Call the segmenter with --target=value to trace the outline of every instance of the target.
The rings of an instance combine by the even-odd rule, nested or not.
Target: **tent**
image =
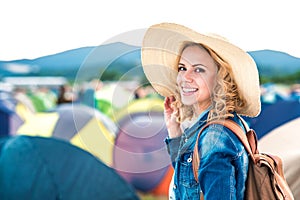
[[[37,113],[29,119],[17,130],[18,134],[36,136],[53,137],[63,139],[91,153],[101,159],[106,164],[110,166],[112,163],[112,151],[114,143],[115,135],[117,129],[114,123],[106,116],[97,110],[87,106],[79,104],[74,104],[71,103],[67,104],[62,104],[51,111],[42,113]]]
[[[142,112],[142,113],[153,112],[160,112],[162,113],[164,109],[163,101],[161,98],[157,98],[155,97],[153,98],[145,98],[137,99],[132,101],[122,109],[121,109],[114,113],[113,118],[114,116],[113,120],[117,122],[116,123],[122,119],[123,118],[133,113],[137,113]]]
[[[113,105],[107,100],[103,99],[96,99],[95,102],[95,108],[99,110],[102,114],[103,113],[109,117],[112,118],[113,113],[114,109]]]
[[[283,101],[279,101],[271,104],[267,104],[267,103],[262,104],[262,108],[261,112],[257,117],[253,118],[246,118],[246,119],[249,123],[250,127],[256,131],[258,138],[259,139],[269,132],[285,123],[298,117],[300,117],[300,102],[296,100],[285,100]]]
[[[29,93],[28,96],[32,103],[34,107],[37,112],[41,112],[46,111],[55,107],[57,102],[57,98],[55,93],[50,89],[46,87],[40,87],[42,88],[38,88],[36,91],[32,92]]]
[[[19,116],[15,109],[17,102],[9,95],[11,94],[1,92],[0,95],[0,136],[3,136],[14,135],[18,128],[24,123],[23,119]]]
[[[1,142],[0,167],[0,199],[8,199],[12,200],[27,199],[35,200],[46,199],[69,199],[76,200],[97,199],[132,200],[139,199],[133,188],[112,169],[104,164],[98,159],[89,153],[62,140],[58,139],[33,136],[15,136],[17,137],[8,138],[5,142]]]
[[[122,177],[130,183],[138,190],[147,193],[152,193],[162,195],[168,195],[168,187],[172,177],[173,172],[169,155],[168,155],[164,140],[167,135],[162,108],[163,110],[163,101],[160,99],[140,99],[134,101],[121,111],[119,113],[118,119],[116,123],[118,128],[113,154],[113,166]]]
[[[259,147],[261,152],[269,152],[270,154],[274,154],[279,156],[282,158],[283,162],[284,173],[287,181],[296,200],[300,197],[300,176],[299,178],[300,170],[300,144],[299,146],[300,134],[299,130],[300,124],[300,117],[297,118],[292,120],[278,127],[267,134],[259,140]]]

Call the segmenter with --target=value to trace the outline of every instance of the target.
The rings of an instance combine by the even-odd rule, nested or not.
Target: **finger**
[[[166,97],[164,103],[165,108],[170,108],[170,98],[168,97]]]
[[[175,102],[176,100],[177,99],[173,96],[170,97],[170,102]]]

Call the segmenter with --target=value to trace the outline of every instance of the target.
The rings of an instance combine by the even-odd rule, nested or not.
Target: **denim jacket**
[[[204,130],[199,138],[198,145],[200,160],[200,165],[198,171],[199,184],[194,178],[192,166],[192,156],[194,147],[198,132],[205,123],[205,118],[207,120],[208,110],[199,117],[197,122],[189,128],[185,130],[181,137],[173,138],[172,139],[168,138],[165,140],[172,162],[174,169],[173,181],[170,186],[170,190],[177,200],[188,199],[200,199],[200,192],[203,192],[204,198],[206,200],[223,200],[236,199],[241,200],[244,198],[245,186],[245,182],[247,177],[248,165],[248,155],[242,144],[232,131],[221,125],[217,124],[213,124]],[[240,125],[242,126],[240,119],[235,115],[232,119]]]

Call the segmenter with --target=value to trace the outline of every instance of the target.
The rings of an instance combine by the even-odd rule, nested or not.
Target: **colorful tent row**
[[[167,152],[164,146],[163,139],[167,133],[164,125],[162,111],[164,102],[160,99],[139,99],[131,103],[124,109],[114,114],[114,122],[96,109],[79,104],[63,104],[52,110],[47,112],[36,113],[28,117],[20,127],[15,131],[19,135],[24,135],[48,137],[58,138],[66,141],[91,153],[98,158],[109,167],[115,168],[118,173],[137,190],[146,193],[152,193],[162,195],[167,195],[168,187],[172,174],[172,170]],[[143,169],[146,165],[148,169]]]
[[[48,137],[54,137],[63,139],[91,153],[97,157],[108,166],[115,169],[117,173],[133,186],[136,190],[147,193],[168,195],[168,187],[172,177],[173,170],[170,164],[170,160],[163,141],[167,134],[166,128],[164,124],[163,113],[163,100],[158,98],[148,99],[146,98],[133,101],[121,110],[112,113],[114,121],[107,117],[96,109],[78,104],[61,105],[56,109],[51,112],[43,113],[39,113],[21,125],[17,131],[18,134],[37,135]],[[286,124],[288,127],[288,122],[300,117],[300,102],[287,101],[268,105],[263,105],[261,115],[254,119],[248,120],[250,127],[254,128],[262,141],[277,128]],[[292,162],[286,162],[285,169],[287,173],[289,172],[292,167]],[[295,185],[300,179],[296,179],[287,178],[290,184]],[[277,141],[276,146],[283,146],[290,145]],[[294,151],[295,153],[293,157],[299,159],[298,151]],[[292,191],[297,194],[297,187],[293,186]],[[290,128],[288,132],[295,132],[296,128]],[[290,139],[296,137],[296,134],[292,134]],[[291,170],[298,173],[299,168]],[[258,126],[264,122],[265,126]],[[280,134],[286,134],[282,130]],[[277,135],[276,138],[281,137]]]

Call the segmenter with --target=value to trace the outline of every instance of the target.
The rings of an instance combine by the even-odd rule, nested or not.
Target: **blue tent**
[[[132,187],[124,180],[111,168],[107,166],[89,153],[64,141],[53,138],[36,137],[26,136],[16,136],[11,138],[7,138],[5,142],[1,139],[0,172],[0,199],[8,199],[12,200],[27,199],[33,200],[48,199],[65,199],[76,200],[97,199],[132,200],[139,199]]]
[[[2,92],[0,92],[0,136],[3,136],[14,135],[19,127],[22,125],[24,121],[22,120],[20,116],[16,113],[15,108],[17,102],[10,96],[10,94]]]
[[[269,132],[278,127],[298,117],[300,117],[300,102],[297,100],[286,100],[284,101],[279,101],[271,104],[265,103],[262,104],[262,108],[261,112],[257,117],[253,118],[246,118],[247,122],[249,123],[250,127],[256,131],[258,139],[262,138],[265,135]]]

